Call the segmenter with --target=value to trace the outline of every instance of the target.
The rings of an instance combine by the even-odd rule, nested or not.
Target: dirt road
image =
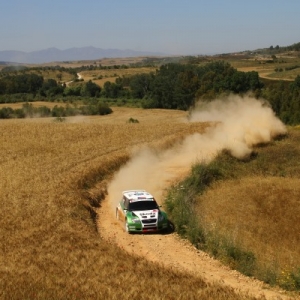
[[[230,103],[217,101],[210,103],[210,107],[202,108],[190,115],[190,122],[221,122],[220,126],[216,126],[202,134],[193,134],[186,137],[180,144],[159,153],[143,150],[133,156],[130,162],[115,174],[114,178],[108,187],[108,196],[103,202],[98,212],[98,230],[102,237],[110,243],[114,244],[130,254],[140,256],[154,263],[183,272],[189,272],[201,278],[210,283],[217,282],[240,292],[257,297],[264,297],[268,299],[288,299],[287,294],[277,289],[271,288],[257,280],[246,277],[237,272],[232,270],[195,248],[187,242],[180,239],[176,233],[166,234],[136,234],[130,235],[124,232],[121,224],[116,220],[115,209],[122,190],[138,188],[146,189],[155,195],[156,199],[161,199],[165,189],[174,181],[185,175],[194,161],[210,161],[222,149],[229,149],[234,157],[242,157],[251,151],[250,146],[262,142],[268,142],[270,138],[278,133],[284,132],[284,127],[265,106],[252,99],[242,99],[233,98]],[[263,125],[260,120],[264,120]],[[260,134],[268,132],[269,134]]]
[[[176,233],[164,234],[129,234],[124,231],[121,223],[116,220],[112,206],[112,201],[107,197],[103,202],[101,207],[98,212],[98,229],[101,236],[110,244],[115,244],[122,249],[130,254],[143,257],[154,263],[158,263],[168,268],[176,269],[185,272],[189,272],[204,279],[205,281],[210,283],[214,282],[231,287],[235,290],[252,296],[259,297],[263,296],[267,299],[296,299],[288,296],[285,292],[278,289],[273,289],[259,281],[245,276],[223,265],[218,261],[210,257],[204,252],[198,250],[189,243],[181,239]]]

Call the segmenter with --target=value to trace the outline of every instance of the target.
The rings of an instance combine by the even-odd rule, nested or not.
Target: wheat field
[[[103,241],[95,228],[91,203],[98,204],[105,190],[105,185],[114,171],[127,161],[133,148],[140,147],[146,144],[157,149],[167,147],[190,133],[203,131],[208,124],[196,123],[192,124],[184,122],[187,113],[178,111],[151,110],[143,111],[138,109],[114,108],[114,113],[109,116],[86,118],[69,118],[63,123],[55,123],[52,118],[42,119],[4,120],[0,122],[1,145],[0,150],[0,190],[1,208],[0,231],[1,239],[0,272],[0,299],[120,299],[150,299],[253,299],[248,295],[242,295],[230,288],[222,287],[218,284],[210,284],[197,277],[174,270],[169,270],[158,264],[151,263],[133,255],[124,255],[123,250]],[[132,124],[127,122],[130,117],[138,119],[140,123]],[[95,184],[101,180],[102,185],[99,189],[95,189]]]
[[[254,253],[258,264],[262,266],[264,270],[271,270],[279,274],[277,281],[284,281],[285,285],[291,284],[290,273],[299,274],[300,258],[299,254],[300,240],[300,223],[298,217],[300,213],[299,201],[300,197],[299,182],[300,172],[299,157],[300,133],[299,128],[290,128],[287,137],[272,143],[266,147],[259,147],[255,149],[257,157],[251,161],[240,165],[234,165],[235,173],[240,175],[236,178],[217,182],[200,197],[197,210],[207,228],[228,236],[229,231],[229,239],[246,249]]]

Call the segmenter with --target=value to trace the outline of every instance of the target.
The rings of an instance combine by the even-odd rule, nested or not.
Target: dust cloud
[[[215,122],[215,126],[210,127],[205,133],[201,134],[196,133],[185,138],[181,143],[176,145],[171,149],[158,153],[146,148],[141,150],[133,155],[130,161],[116,173],[114,178],[108,188],[108,192],[111,204],[115,208],[121,197],[122,190],[137,189],[145,189],[156,197],[159,202],[165,188],[177,178],[186,174],[190,169],[191,165],[197,162],[207,163],[214,159],[219,152],[226,149],[235,157],[241,159],[250,155],[252,151],[252,147],[257,144],[270,142],[275,137],[286,133],[286,129],[284,125],[275,115],[271,108],[263,100],[259,100],[249,97],[231,96],[225,99],[217,99],[208,103],[199,102],[195,109],[189,114],[189,122]]]

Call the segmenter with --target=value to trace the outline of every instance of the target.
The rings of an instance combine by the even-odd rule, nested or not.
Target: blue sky
[[[69,48],[91,46],[106,49],[127,49],[186,55],[223,53],[269,47],[273,45],[285,46],[300,42],[300,0],[294,0],[221,0],[147,0],[42,0],[0,0],[0,50],[16,50],[28,52],[53,47],[63,50]]]

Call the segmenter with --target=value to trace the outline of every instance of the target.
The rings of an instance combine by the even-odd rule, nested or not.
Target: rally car
[[[169,222],[166,213],[162,211],[156,201],[152,195],[144,190],[128,190],[122,192],[122,199],[116,208],[116,215],[117,219],[123,222],[125,231],[130,233],[137,232],[151,232],[160,231],[168,229]]]

